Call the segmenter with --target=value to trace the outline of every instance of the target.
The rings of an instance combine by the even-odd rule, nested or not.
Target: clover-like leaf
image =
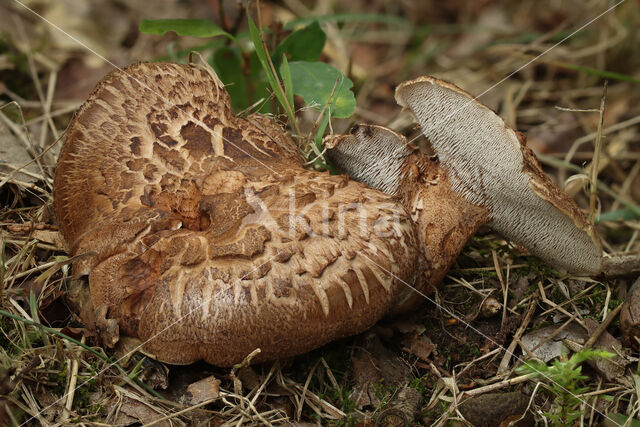
[[[355,97],[352,91],[353,82],[340,71],[328,64],[322,62],[294,61],[288,64],[289,66],[294,93],[300,95],[308,105],[316,109],[321,110],[330,101],[327,112],[333,117],[340,118],[350,117],[355,111],[356,104]]]

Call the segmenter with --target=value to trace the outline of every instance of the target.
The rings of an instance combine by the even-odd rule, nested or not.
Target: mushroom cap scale
[[[593,226],[569,196],[563,192],[545,175],[531,150],[525,144],[524,136],[509,128],[500,117],[469,94],[450,83],[426,76],[400,84],[396,90],[396,102],[411,110],[421,126],[421,130],[430,142],[442,164],[446,165],[454,189],[470,201],[489,208],[492,227],[514,243],[523,244],[533,253],[559,269],[573,273],[591,275],[598,273],[601,267],[601,246]]]
[[[303,353],[330,341],[366,330],[386,313],[406,287],[401,282],[416,282],[417,248],[414,229],[408,213],[388,195],[347,178],[305,170],[292,140],[271,120],[258,114],[243,118],[232,113],[228,95],[216,76],[192,66],[164,63],[140,63],[108,75],[98,85],[69,127],[56,170],[54,189],[55,214],[72,255],[86,254],[73,265],[75,274],[88,274],[94,308],[108,307],[108,317],[117,319],[121,333],[143,339],[145,351],[168,363],[188,363],[201,359],[223,367],[240,362],[257,347],[263,350],[254,362]]]

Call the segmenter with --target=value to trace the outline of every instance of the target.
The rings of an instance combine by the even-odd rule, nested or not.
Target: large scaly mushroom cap
[[[55,213],[72,255],[81,255],[73,265],[75,274],[88,274],[94,308],[108,308],[108,317],[117,319],[121,333],[142,339],[145,350],[165,362],[188,363],[201,359],[221,367],[238,363],[256,348],[263,350],[253,362],[303,353],[338,338],[358,333],[372,326],[408,289],[399,282],[415,283],[418,257],[414,228],[406,211],[390,196],[344,177],[304,170],[293,141],[273,122],[260,114],[241,119],[232,113],[228,94],[214,73],[194,67],[167,63],[143,63],[109,74],[100,82],[69,127],[57,166],[54,187]]]
[[[474,206],[486,207],[489,214],[489,225],[512,242],[523,245],[536,255],[562,271],[586,275],[595,275],[601,270],[601,249],[599,240],[593,226],[571,198],[556,186],[542,170],[533,153],[525,144],[524,136],[508,127],[497,114],[454,85],[431,77],[422,77],[401,84],[396,90],[396,101],[414,114],[438,157],[440,173],[455,192],[463,197]],[[402,197],[411,187],[411,170],[422,170],[430,162],[422,156],[411,152],[404,137],[382,127],[360,125],[348,136],[331,136],[324,140],[329,146],[329,157],[353,177],[372,186]],[[413,213],[415,204],[411,198],[404,206]],[[422,179],[422,188],[428,188],[434,181]],[[454,206],[447,215],[458,215],[461,209]],[[442,203],[432,197],[423,203]],[[431,233],[428,229],[417,233]],[[454,196],[447,196],[447,202]]]

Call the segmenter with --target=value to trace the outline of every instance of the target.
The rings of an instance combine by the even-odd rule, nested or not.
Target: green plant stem
[[[280,95],[278,98],[285,109],[290,120],[295,129],[297,135],[301,136],[302,134],[298,125],[293,107],[288,103],[287,95],[284,90],[281,83],[264,40],[262,21],[261,19],[260,4],[259,0],[256,2],[257,10],[259,39],[266,56],[266,66],[265,72],[272,75],[274,85],[273,89],[279,91]]]

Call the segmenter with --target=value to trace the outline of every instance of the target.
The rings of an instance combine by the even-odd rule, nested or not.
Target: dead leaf
[[[12,174],[12,178],[16,180],[28,183],[33,183],[38,180],[32,175],[20,172],[15,172],[15,168],[19,168],[32,161],[31,157],[24,145],[18,139],[9,129],[4,122],[0,121],[0,171],[4,174]],[[27,172],[34,174],[39,175],[39,170],[34,162],[22,168]]]
[[[116,319],[110,319],[106,318],[108,307],[104,305],[97,308],[95,312],[96,329],[101,341],[106,348],[113,348],[120,338],[119,333],[119,327]]]
[[[376,407],[380,404],[380,399],[385,397],[381,391],[401,388],[408,383],[411,377],[411,370],[404,361],[393,352],[386,348],[376,334],[371,333],[366,336],[363,347],[358,347],[352,358],[353,373],[355,384],[353,389],[352,398],[356,403],[356,407],[360,409],[367,406]]]
[[[575,322],[571,323],[549,340],[547,340],[557,330],[556,325],[540,329],[522,337],[521,342],[537,357],[546,362],[561,356],[568,349],[579,352],[583,345],[596,330],[600,324],[593,319],[585,318],[584,322],[586,329]],[[587,363],[606,378],[610,380],[624,374],[625,367],[629,362],[619,356],[615,356],[611,359],[601,359],[589,360]],[[605,330],[592,347],[615,353],[622,353],[622,344]],[[546,339],[547,341],[536,349],[534,348]]]
[[[598,359],[586,361],[589,365],[604,376],[609,381],[617,377],[624,375],[625,367],[631,362],[617,355],[623,353],[622,344],[607,331],[603,331],[595,343],[593,347],[611,352],[616,355],[609,359]],[[600,323],[590,318],[585,318],[584,321],[589,337],[600,327]]]
[[[187,405],[196,405],[203,402],[216,400],[219,396],[219,390],[221,381],[212,376],[210,376],[201,380],[191,384],[186,388],[189,395]]]
[[[638,339],[640,336],[640,279],[637,279],[628,292],[622,309],[620,313],[620,326],[625,344],[635,349],[639,347]]]
[[[403,348],[403,350],[425,361],[430,361],[429,357],[430,357],[435,347],[430,338],[426,336],[422,335],[414,334],[408,346]]]
[[[519,418],[523,415],[522,420],[516,424],[511,425],[524,426],[533,425],[533,417],[530,413],[525,414],[529,403],[529,397],[519,392],[497,393],[488,393],[470,398],[466,400],[459,405],[459,409],[465,419],[475,426],[497,426],[508,420],[512,421]]]
[[[394,322],[391,326],[396,329],[399,333],[406,334],[415,333],[420,334],[424,332],[426,328],[423,324],[408,322],[399,320],[399,321]]]
[[[59,419],[63,412],[62,410],[62,406],[58,404],[58,398],[53,395],[49,392],[43,390],[35,393],[34,392],[34,396],[41,408],[43,408],[39,416],[44,419],[52,422],[56,419]]]
[[[562,341],[566,339],[570,340],[579,344],[583,344],[588,339],[586,331],[578,323],[571,323],[551,339],[548,338],[557,331],[558,327],[554,326],[545,327],[525,335],[521,339],[521,343],[538,358],[544,361],[545,363],[562,355],[566,348]]]
[[[388,405],[387,409],[380,414],[377,420],[377,425],[414,425],[420,414],[423,401],[422,394],[413,388],[409,387],[403,387]]]
[[[169,385],[169,371],[168,366],[158,361],[138,350],[142,343],[138,342],[136,347],[130,348],[129,351],[133,353],[129,362],[129,366],[134,366],[140,364],[142,369],[138,376],[139,379],[150,387],[157,390],[158,389],[166,390]]]
[[[107,412],[115,414],[115,419],[108,419],[107,422],[114,425],[125,426],[131,425],[136,423],[147,424],[164,417],[164,415],[154,410],[147,405],[137,400],[128,397],[124,397],[119,407],[117,401],[112,401],[106,405]],[[154,425],[157,426],[166,427],[171,425],[166,419]]]
[[[513,308],[516,305],[523,299],[529,289],[530,281],[535,278],[535,274],[531,273],[527,275],[519,277],[516,282],[510,290],[509,294],[513,294],[513,298],[511,298],[509,302],[509,306]]]
[[[32,236],[41,242],[49,244],[53,246],[57,249],[61,251],[66,251],[66,245],[64,239],[58,231],[44,230],[35,230]]]
[[[238,379],[241,381],[242,385],[245,390],[252,390],[260,385],[260,380],[254,369],[250,366],[242,368],[238,370],[237,375]]]
[[[354,401],[357,408],[362,409],[366,407],[377,407],[380,401],[375,392],[375,384],[379,383],[382,378],[382,374],[375,362],[373,356],[363,349],[358,349],[352,358],[352,366],[355,383],[351,397]]]

